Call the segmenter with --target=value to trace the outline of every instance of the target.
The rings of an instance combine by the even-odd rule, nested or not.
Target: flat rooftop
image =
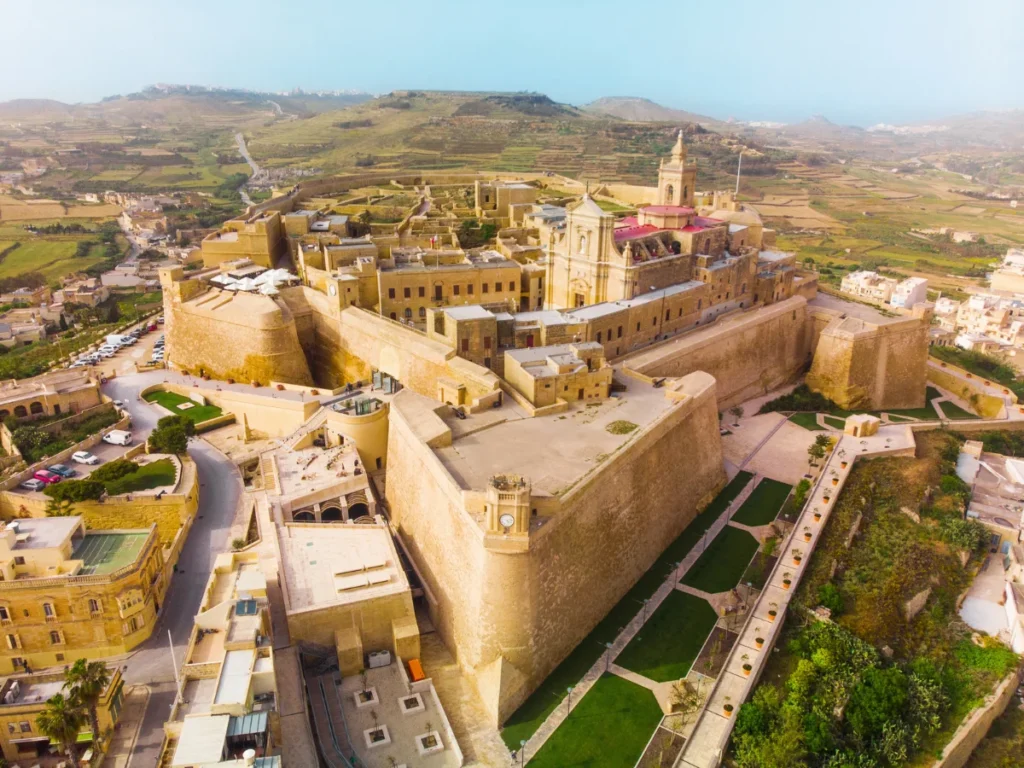
[[[291,525],[282,526],[278,531],[281,557],[281,573],[286,582],[289,612],[360,602],[409,590],[409,584],[398,558],[389,530],[384,526],[376,524],[318,525]]]
[[[83,566],[77,575],[83,576],[108,574],[134,562],[142,551],[150,535],[150,531],[140,532],[88,532],[72,552],[72,559],[83,560]]]
[[[598,404],[574,404],[565,413],[530,418],[509,398],[505,398],[503,405],[480,414],[470,414],[465,421],[449,416],[444,417],[445,424],[453,430],[452,446],[436,449],[435,453],[456,482],[464,489],[484,490],[495,473],[520,474],[530,479],[534,493],[559,495],[567,491],[576,481],[636,435],[636,430],[624,435],[610,433],[606,428],[613,421],[628,421],[642,428],[654,422],[675,404],[665,396],[666,390],[631,379],[623,379],[627,390]],[[402,412],[438,408],[435,402],[404,389],[392,403]],[[501,418],[506,420],[470,434],[473,429]],[[415,425],[418,419],[414,414],[410,421]]]
[[[279,496],[284,499],[296,499],[308,497],[336,488],[339,495],[365,488],[370,484],[364,467],[358,466],[362,471],[357,475],[358,452],[351,441],[342,446],[326,448],[314,447],[299,449],[281,448],[273,453],[279,484]]]
[[[20,691],[18,697],[9,705],[16,706],[45,702],[54,695],[63,691],[64,682],[61,678],[49,681],[34,681],[29,678],[19,678],[18,682]]]
[[[82,518],[78,516],[66,517],[24,518],[8,522],[7,527],[16,522],[17,540],[14,550],[39,549],[47,549],[60,546],[82,523]]]
[[[872,306],[857,302],[844,300],[833,295],[818,291],[817,296],[808,302],[809,307],[818,307],[844,313],[850,318],[854,318],[877,325],[883,325],[906,320],[906,316],[889,316]]]

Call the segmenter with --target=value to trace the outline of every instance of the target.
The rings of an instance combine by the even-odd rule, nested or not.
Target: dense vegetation
[[[154,453],[165,453],[179,455],[186,454],[188,440],[195,435],[195,423],[185,415],[172,415],[164,417],[159,420],[156,428],[151,433],[148,439],[150,451]]]
[[[801,384],[790,393],[776,398],[763,404],[758,413],[760,414],[780,411],[811,412],[831,412],[839,409],[839,406],[822,394],[812,392],[806,384]]]
[[[963,518],[969,490],[953,473],[960,441],[945,433],[919,434],[919,458],[883,458],[858,463],[843,490],[792,607],[780,654],[773,657],[764,680],[784,679],[783,683],[763,683],[738,713],[733,745],[735,763],[742,768],[896,768],[919,754],[937,749],[984,694],[1018,662],[1016,655],[995,641],[972,642],[969,632],[955,614],[956,597],[969,583],[987,537],[981,524]],[[804,608],[823,604],[832,611],[831,622],[813,619]],[[852,547],[846,544],[859,515],[863,515]],[[915,596],[923,604],[915,614],[907,605]],[[916,523],[904,508],[921,516]],[[970,557],[962,566],[961,552]]]

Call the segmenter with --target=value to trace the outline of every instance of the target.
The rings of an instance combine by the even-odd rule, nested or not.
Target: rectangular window
[[[652,317],[652,326],[656,326],[657,322],[657,318],[656,317]]]
[[[8,648],[13,650],[19,647],[17,636],[13,634],[9,634],[6,636],[7,644]]]
[[[30,733],[32,730],[31,723],[27,721],[22,721],[19,723],[20,731],[23,733]]]
[[[489,283],[483,283],[482,286],[482,293],[485,294],[489,293]]]
[[[443,297],[443,285],[434,285],[434,299],[440,301]]]
[[[491,368],[491,358],[487,356],[484,360],[484,364],[488,369]]]
[[[621,338],[622,336],[623,330],[623,326],[619,325],[617,329],[617,337],[615,338]]]
[[[484,340],[484,348],[486,349],[490,349],[491,347],[491,337],[489,336],[485,336],[483,342]]]
[[[453,294],[457,296],[460,295],[460,286],[458,285],[454,285],[453,288]]]
[[[461,344],[462,342],[462,351],[464,352],[468,352],[469,350],[469,339],[467,338],[463,338]]]
[[[91,613],[96,613],[100,611],[100,605],[97,599],[89,599],[89,609]]]
[[[405,286],[404,291],[404,298],[409,299],[407,298],[411,298],[411,288]]]
[[[394,299],[396,294],[395,293],[395,289],[393,288],[389,288],[388,291],[388,295],[389,299]]]
[[[636,331],[639,332],[641,327],[641,323],[638,321],[636,325]]]
[[[25,565],[25,558],[22,556],[16,556],[14,559],[15,565]]]
[[[61,637],[59,631],[50,631],[50,642],[54,645],[61,644]]]
[[[508,290],[510,291],[514,291],[516,290],[516,286],[514,281],[510,281]]]
[[[54,616],[54,610],[52,604],[48,603],[43,603],[44,616],[50,618]]]
[[[665,313],[665,319],[666,321],[670,320],[670,310],[667,309]]]
[[[467,287],[467,291],[468,295],[473,295],[475,286],[473,284],[469,284]]]
[[[597,334],[596,339],[598,343],[602,343],[602,332],[599,331]]]
[[[0,620],[6,621],[10,619],[10,616],[7,608],[3,606],[0,606]]]
[[[421,286],[418,289],[418,296],[421,298],[425,297],[425,287]]]

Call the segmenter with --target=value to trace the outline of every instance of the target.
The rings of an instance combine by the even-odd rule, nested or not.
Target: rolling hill
[[[721,121],[691,112],[666,107],[648,99],[639,97],[604,97],[584,105],[581,109],[592,114],[613,117],[632,122],[681,122],[698,123],[706,125],[722,125]]]

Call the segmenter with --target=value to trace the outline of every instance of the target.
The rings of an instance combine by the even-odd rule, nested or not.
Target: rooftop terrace
[[[83,566],[77,575],[84,576],[108,574],[134,562],[142,551],[151,533],[147,532],[88,532],[76,547],[72,554],[72,559],[83,560]]]

